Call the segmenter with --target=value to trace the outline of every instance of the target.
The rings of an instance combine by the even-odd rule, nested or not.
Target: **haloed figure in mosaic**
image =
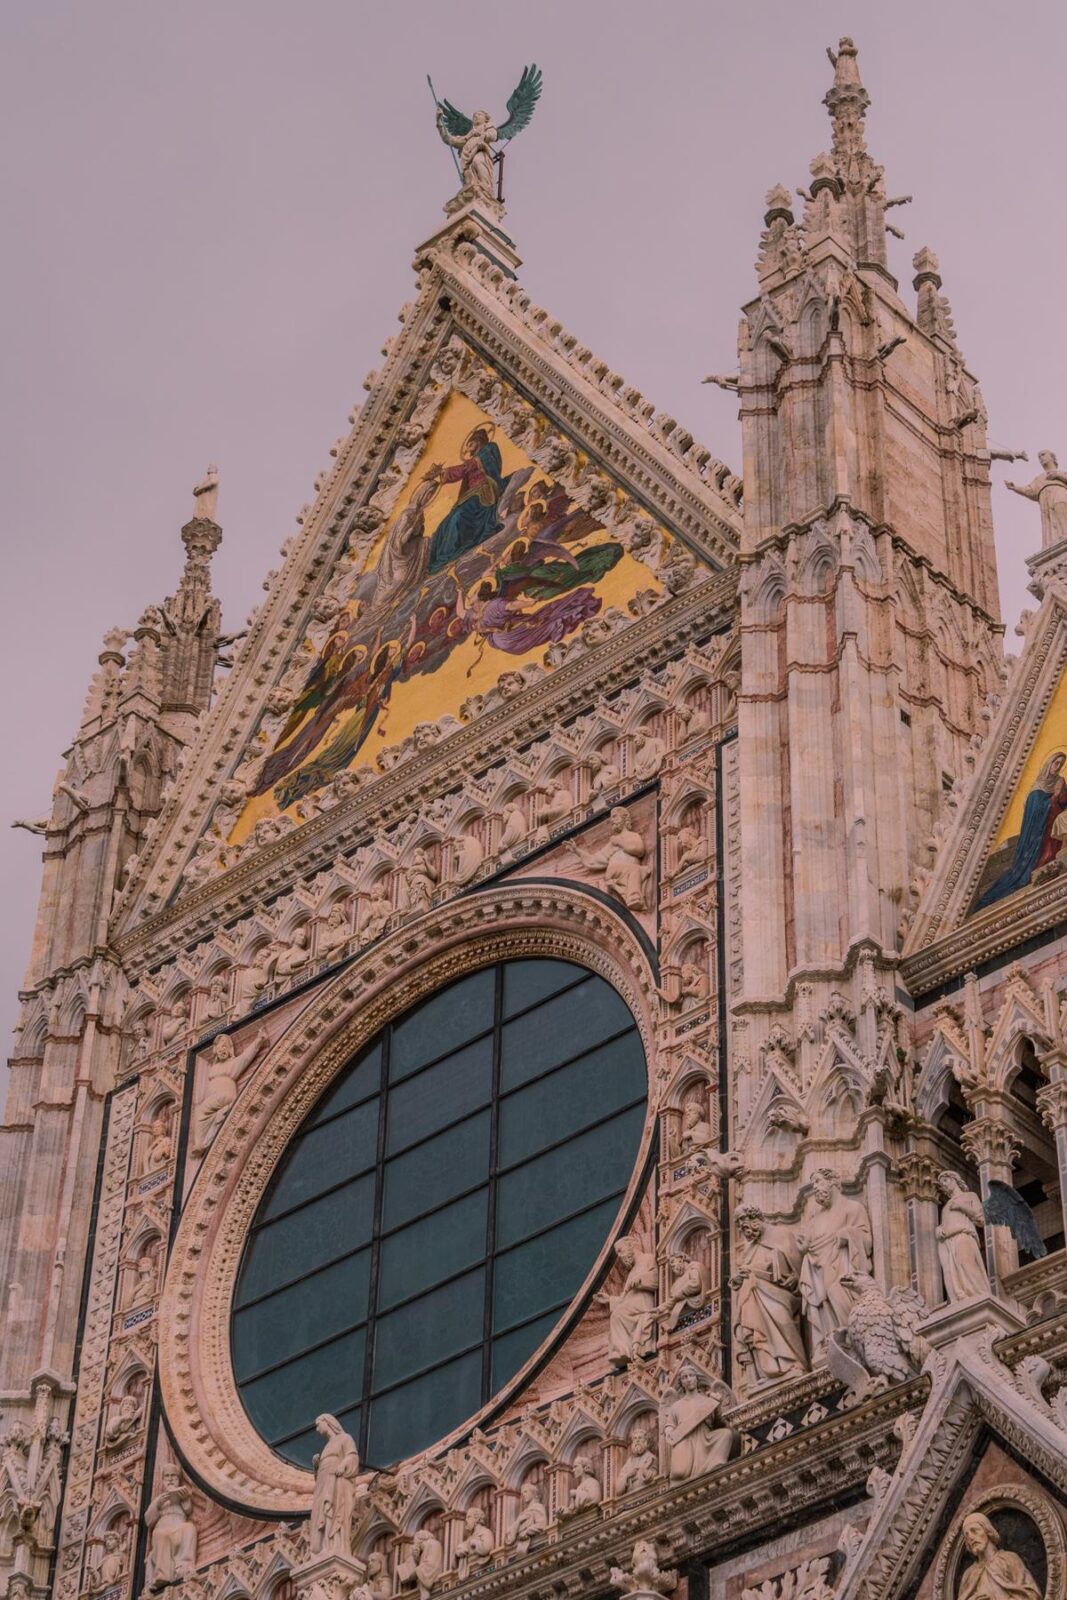
[[[1011,864],[980,897],[977,904],[979,909],[992,904],[1028,885],[1035,871],[1059,853],[1063,841],[1058,831],[1060,814],[1067,809],[1067,781],[1063,774],[1066,758],[1063,751],[1056,751],[1045,761],[1026,799],[1020,830]]]

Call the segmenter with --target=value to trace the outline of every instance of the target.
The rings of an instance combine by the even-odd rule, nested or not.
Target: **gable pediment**
[[[941,826],[933,867],[921,893],[904,948],[906,978],[914,993],[989,956],[1006,950],[1063,919],[1067,906],[1067,725],[1067,597],[1052,588],[1039,612],[1029,619],[1024,650],[1008,678],[987,735],[951,820]]]
[[[116,912],[120,933],[159,915],[170,901],[226,872],[244,849],[272,846],[320,812],[525,696],[544,694],[554,674],[615,643],[649,616],[732,563],[740,532],[737,481],[670,418],[660,415],[465,243],[436,249],[421,259],[420,288],[348,438],[334,446],[335,464],[316,484],[318,494],[251,624],[234,669],[187,755],[180,778]]]

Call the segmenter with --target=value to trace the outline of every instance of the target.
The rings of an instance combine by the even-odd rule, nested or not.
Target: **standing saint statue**
[[[1015,493],[1038,502],[1041,512],[1042,548],[1047,549],[1067,540],[1067,473],[1060,470],[1056,454],[1046,450],[1039,452],[1038,459],[1043,471],[1027,484],[1022,485],[1006,480],[1005,487]]]
[[[497,156],[493,146],[508,142],[526,127],[531,119],[542,89],[542,75],[536,64],[525,67],[519,83],[507,102],[508,118],[496,126],[486,110],[478,110],[470,118],[447,100],[437,102],[437,128],[442,141],[457,151],[462,183],[461,195],[465,198],[495,201],[494,168]]]
[[[658,1271],[655,1256],[648,1252],[638,1250],[633,1239],[626,1235],[615,1243],[615,1256],[627,1273],[621,1292],[615,1295],[601,1293],[595,1298],[609,1308],[609,1353],[613,1362],[620,1365],[645,1354],[651,1342],[658,1287]]]
[[[850,1282],[853,1271],[869,1275],[873,1242],[870,1219],[863,1202],[842,1196],[839,1178],[831,1169],[823,1168],[813,1173],[811,1194],[805,1206],[795,1241],[801,1256],[799,1287],[811,1340],[811,1359],[813,1366],[823,1359],[827,1340],[836,1328],[847,1326],[849,1314],[857,1295]]]
[[[149,1592],[179,1582],[192,1574],[197,1556],[197,1530],[191,1516],[193,1504],[191,1491],[183,1484],[178,1466],[168,1465],[162,1469],[162,1488],[146,1509],[145,1522],[149,1535],[145,1566],[145,1587]]]
[[[756,1383],[765,1383],[807,1372],[808,1367],[799,1320],[800,1301],[797,1266],[781,1229],[768,1228],[762,1212],[754,1205],[742,1205],[736,1215],[739,1240],[737,1269],[730,1281],[734,1292],[734,1334],[740,1364],[748,1366]]]
[[[944,1200],[939,1226],[936,1231],[938,1253],[947,1301],[954,1302],[990,1295],[990,1282],[979,1238],[979,1230],[985,1228],[985,1217],[981,1200],[954,1171],[947,1170],[938,1174],[937,1187]]]
[[[315,1427],[325,1440],[322,1450],[313,1457],[315,1480],[309,1531],[309,1547],[312,1555],[335,1554],[352,1558],[352,1524],[356,1501],[356,1480],[361,1468],[355,1442],[333,1415],[323,1414],[316,1418]]]

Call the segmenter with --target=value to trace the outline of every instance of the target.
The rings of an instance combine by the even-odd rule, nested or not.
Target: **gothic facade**
[[[852,41],[841,40],[827,97],[831,147],[811,163],[807,190],[772,189],[738,346],[739,470],[717,459],[525,294],[492,183],[494,126],[441,109],[464,184],[414,262],[415,290],[243,632],[224,636],[209,565],[221,537],[213,471],[197,487],[176,594],[108,635],[42,834],[44,878],[1,1138],[0,1581],[9,1600],[361,1600],[638,1595],[707,1600],[1062,1600],[1067,1593],[1067,850],[1067,480],[1048,451],[1024,493],[1040,505],[1041,538],[1019,659],[1005,658],[994,557],[986,415],[929,248],[904,293],[886,264],[889,193],[865,139],[868,102]]]

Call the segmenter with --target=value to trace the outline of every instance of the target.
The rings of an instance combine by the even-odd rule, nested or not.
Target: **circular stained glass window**
[[[634,1018],[617,992],[601,977],[565,961],[527,959],[486,967],[446,987],[388,1026],[347,1065],[296,1134],[252,1223],[238,1279],[231,1332],[234,1372],[249,1418],[276,1452],[307,1466],[319,1444],[313,1421],[322,1411],[337,1414],[369,1465],[386,1467],[433,1444],[480,1409],[544,1342],[587,1276],[613,1226],[639,1150],[647,1092],[645,1057]]]

